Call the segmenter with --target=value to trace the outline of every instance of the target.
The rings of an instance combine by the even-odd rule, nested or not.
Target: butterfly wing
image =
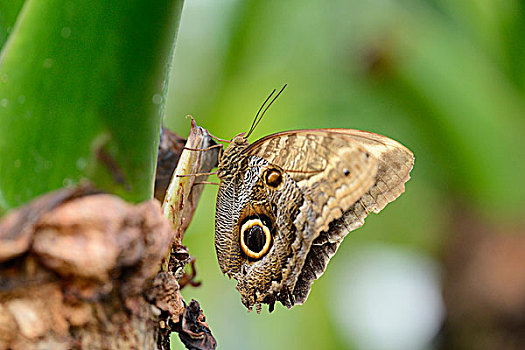
[[[242,162],[244,169],[231,181],[237,183],[245,198],[238,200],[232,195],[219,195],[217,210],[223,205],[218,203],[228,197],[229,207],[237,206],[238,217],[231,220],[234,231],[246,215],[263,215],[273,222],[274,243],[268,254],[258,261],[243,260],[240,251],[232,242],[235,259],[228,268],[239,281],[238,288],[246,306],[258,305],[262,302],[272,304],[276,299],[289,307],[306,300],[312,283],[324,272],[327,264],[348,232],[361,226],[369,212],[378,212],[402,193],[413,164],[413,154],[399,143],[383,136],[361,131],[345,129],[316,129],[288,131],[270,135],[253,143],[242,152]],[[282,172],[282,183],[275,187],[270,186],[265,175],[270,168]],[[238,231],[232,240],[238,239]]]
[[[329,223],[328,216],[322,214],[327,211],[328,201],[335,196],[344,203],[339,203],[338,208],[347,209],[347,203],[354,203],[363,196],[364,210],[377,212],[400,195],[404,190],[404,184],[409,178],[409,173],[413,166],[414,158],[412,152],[398,142],[381,135],[357,130],[343,129],[315,129],[280,132],[263,138],[250,145],[243,153],[247,155],[260,157],[269,163],[280,167],[303,188],[312,195],[321,215],[317,220],[323,230],[327,229]],[[371,199],[364,195],[370,190]]]
[[[301,303],[306,300],[313,281],[322,275],[330,258],[334,255],[343,238],[351,231],[363,225],[365,217],[371,212],[377,213],[403,192],[414,162],[413,154],[401,144],[384,136],[359,130],[341,129],[322,129],[289,131],[270,135],[250,145],[244,153],[263,158],[272,164],[280,166],[296,181],[298,185],[312,200],[311,205],[318,216],[315,221],[314,239],[302,266],[295,266],[299,272],[292,293],[297,303]]]

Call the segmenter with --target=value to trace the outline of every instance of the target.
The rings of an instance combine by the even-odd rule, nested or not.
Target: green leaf
[[[34,0],[25,3],[0,57],[0,211],[15,207],[40,194],[87,178],[104,191],[117,194],[130,201],[142,201],[152,196],[154,174],[166,80],[183,2],[179,0],[147,1],[143,0],[85,1]]]
[[[8,1],[0,2],[0,49],[2,48],[14,26],[17,17],[25,1],[23,0],[12,0]]]

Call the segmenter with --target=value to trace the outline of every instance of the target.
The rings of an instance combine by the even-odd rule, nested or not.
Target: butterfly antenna
[[[275,93],[276,89],[273,89],[273,90],[263,103],[257,113],[247,134],[246,137],[250,137],[249,136],[254,130],[257,123],[258,123],[257,120],[261,111],[262,111],[264,107],[267,102],[272,96]]]
[[[261,120],[268,109],[284,90],[288,84],[284,84],[284,85],[281,89],[270,102],[262,112],[257,121],[257,117],[263,108],[267,101],[271,98],[273,94],[276,91],[275,88],[265,101],[259,110],[250,130],[247,135],[246,137],[248,137],[255,129]]]
[[[270,102],[263,111],[260,116],[258,121],[255,124],[253,128],[254,129],[256,128],[259,123],[262,119],[264,115],[269,108],[273,103],[279,96],[284,90],[286,88],[287,84],[284,84],[284,85],[281,89]],[[271,98],[271,95],[270,96]]]

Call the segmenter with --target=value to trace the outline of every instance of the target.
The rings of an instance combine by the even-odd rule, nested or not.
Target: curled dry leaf
[[[218,148],[208,148],[216,145],[208,131],[196,125],[195,120],[191,119],[191,127],[187,142],[174,172],[163,203],[163,211],[165,215],[170,221],[176,230],[176,236],[173,244],[180,244],[182,241],[183,233],[188,226],[190,222],[203,189],[203,186],[197,183],[207,180],[207,175],[218,162]]]
[[[155,180],[155,198],[161,202],[163,201],[169,184],[186,142],[187,140],[177,135],[170,130],[162,126],[160,137],[159,148],[157,158],[157,164]]]
[[[163,213],[170,222],[175,231],[175,235],[169,257],[163,266],[163,270],[178,279],[182,277],[184,267],[190,260],[188,249],[182,245],[183,235],[192,218],[203,189],[201,182],[205,181],[213,167],[217,165],[219,151],[217,147],[209,148],[216,145],[208,131],[198,126],[192,117],[189,136],[172,177],[163,204]],[[182,341],[188,349],[215,349],[216,342],[205,322],[199,326],[207,329],[193,341],[188,341],[191,337],[191,329],[184,325],[197,324],[195,320],[203,320],[204,316],[197,302],[193,300],[184,310],[184,316],[181,320],[178,299],[180,286],[176,282],[176,298],[172,297],[163,283],[157,283],[158,287],[151,290],[151,294],[156,294],[155,300],[161,301],[156,306],[164,312],[163,324],[159,330],[157,337],[159,341],[159,347],[169,349],[169,335],[171,331],[179,332]],[[181,279],[184,283],[197,284],[192,281],[194,275]],[[162,279],[167,277],[160,275],[156,276]],[[196,312],[201,316],[191,316]],[[200,344],[198,348],[196,344]]]
[[[198,302],[195,300],[191,300],[190,304],[185,308],[182,321],[181,323],[177,325],[177,331],[182,342],[183,342],[187,349],[194,350],[208,350],[216,348],[216,341],[212,335],[203,313]]]

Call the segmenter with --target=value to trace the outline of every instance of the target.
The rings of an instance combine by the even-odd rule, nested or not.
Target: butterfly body
[[[215,246],[221,271],[236,279],[243,304],[250,310],[254,305],[259,312],[262,303],[269,304],[271,311],[276,300],[289,308],[306,300],[313,281],[322,275],[328,262],[348,232],[361,226],[369,212],[379,212],[384,206],[402,193],[413,164],[413,154],[399,143],[380,135],[349,129],[316,129],[288,131],[270,135],[250,144],[243,134],[237,135],[224,151],[219,161],[218,176],[221,181],[217,200],[216,213]]]

